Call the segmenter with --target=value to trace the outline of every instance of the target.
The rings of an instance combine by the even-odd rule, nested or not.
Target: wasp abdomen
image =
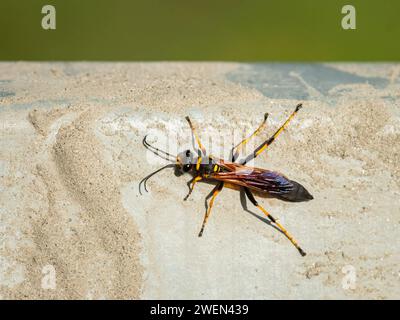
[[[278,197],[284,200],[295,202],[299,202],[312,200],[313,196],[306,190],[304,186],[297,182],[292,180],[289,180],[292,185],[293,186],[289,192],[283,193],[278,195]]]

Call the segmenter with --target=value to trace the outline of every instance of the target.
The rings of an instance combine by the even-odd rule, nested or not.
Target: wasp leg
[[[272,136],[253,151],[253,153],[246,157],[247,158],[240,163],[243,164],[243,165],[257,157],[260,153],[261,153],[271,144],[275,141],[275,140],[287,126],[289,123],[300,109],[302,108],[302,104],[298,104],[295,109],[292,113],[280,128],[275,132],[273,136]]]
[[[244,187],[246,195],[247,195],[248,199],[270,219],[275,225],[279,227],[279,228],[292,243],[295,246],[302,256],[305,256],[306,254],[301,248],[296,241],[285,228],[281,225],[277,219],[276,219],[270,214],[261,206],[258,203],[251,192],[248,188]]]
[[[265,127],[268,116],[268,113],[265,113],[263,122],[261,124],[251,135],[243,140],[238,144],[234,147],[233,147],[231,152],[232,156],[231,160],[233,161],[231,162],[235,162],[239,155],[239,153],[242,147],[252,138],[261,132],[261,130]]]
[[[204,156],[206,155],[206,150],[204,146],[202,145],[196,130],[193,125],[189,117],[187,115],[185,118],[188,122],[194,136],[196,141]]]
[[[195,177],[191,180],[190,180],[188,184],[189,186],[189,191],[187,195],[185,196],[184,201],[186,201],[191,194],[193,190],[195,185],[197,182],[202,180],[203,178],[201,176],[197,176]]]
[[[219,192],[221,191],[224,185],[223,181],[217,184],[217,185],[212,192],[212,197],[210,201],[210,203],[205,215],[202,225],[201,229],[198,236],[201,237],[203,233],[204,229],[210,214],[214,201]]]

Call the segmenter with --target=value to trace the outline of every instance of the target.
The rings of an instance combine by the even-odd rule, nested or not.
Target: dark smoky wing
[[[289,193],[293,190],[294,186],[292,182],[288,179],[282,175],[278,173],[273,171],[247,170],[231,172],[225,172],[212,175],[212,177],[218,180],[227,181],[241,185],[245,185],[246,186],[273,194],[277,195],[281,195]]]
[[[251,174],[245,178],[246,183],[250,186],[260,189],[272,194],[278,194],[276,195],[288,193],[292,191],[294,186],[293,186],[292,182],[282,175],[276,172],[270,171],[267,171],[259,173]]]

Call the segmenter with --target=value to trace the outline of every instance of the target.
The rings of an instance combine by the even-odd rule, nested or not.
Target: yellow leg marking
[[[202,162],[202,157],[198,157],[198,159],[196,165],[196,170],[199,171],[201,162]]]
[[[198,176],[194,178],[192,182],[188,193],[184,199],[185,200],[189,199],[188,198],[192,192],[196,183],[199,181],[200,181],[204,178],[200,177],[202,176]]]
[[[201,176],[197,176],[197,178],[196,176],[192,183],[192,188],[191,188],[192,190],[197,182],[202,180],[202,177]]]
[[[243,146],[252,138],[258,134],[265,127],[267,118],[268,118],[268,113],[267,113],[264,115],[264,119],[261,125],[248,137],[243,140],[238,144],[235,146],[233,150],[236,151],[232,154],[234,155],[238,154]]]
[[[214,201],[216,197],[220,191],[221,190],[216,190],[213,194],[213,195],[210,201],[209,207],[205,215],[200,232],[198,236],[201,237],[203,233],[204,229],[210,214]]]
[[[275,140],[287,126],[301,107],[301,105],[298,105],[296,108],[285,122],[276,132],[273,136],[271,140],[271,142]],[[270,144],[271,143],[265,143],[265,145],[256,152],[256,154],[257,156],[265,150]]]
[[[257,208],[261,210],[272,222],[280,228],[280,229],[285,235],[292,243],[298,250],[302,256],[306,255],[306,254],[300,247],[297,242],[291,235],[279,222],[279,221],[272,217],[264,208],[259,205],[257,205]]]
[[[195,139],[199,147],[204,155],[206,154],[206,151],[204,147],[201,143],[198,135],[197,134],[197,133],[189,117],[187,115],[186,120],[187,120],[192,131],[195,137]]]

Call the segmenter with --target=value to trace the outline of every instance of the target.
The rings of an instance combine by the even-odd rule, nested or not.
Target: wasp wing
[[[210,178],[226,182],[251,188],[251,189],[277,195],[283,195],[292,192],[294,188],[293,182],[283,175],[277,172],[259,168],[254,168],[235,163],[227,162],[223,160],[219,160],[218,165],[226,170],[214,173],[210,175]]]

